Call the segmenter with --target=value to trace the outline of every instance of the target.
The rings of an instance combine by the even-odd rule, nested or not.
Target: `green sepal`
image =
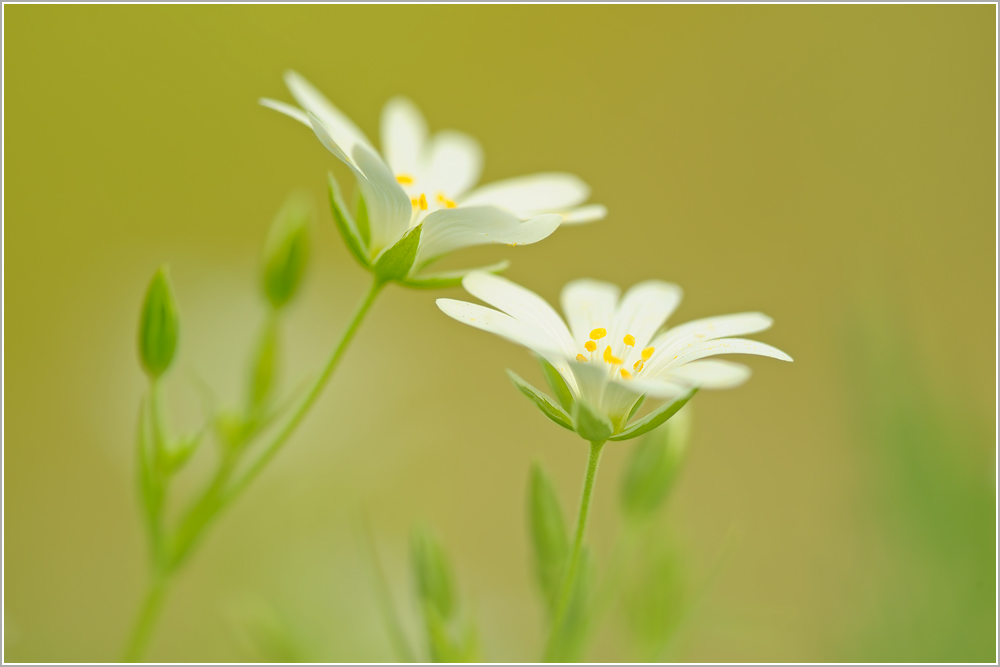
[[[411,545],[412,560],[417,583],[417,591],[425,609],[433,611],[445,621],[451,618],[455,609],[455,600],[451,569],[443,550],[437,541],[426,529],[419,528],[414,530]]]
[[[350,252],[361,265],[366,268],[371,268],[371,262],[367,254],[365,241],[347,212],[343,200],[339,186],[333,174],[329,172],[328,176],[330,205],[335,223]],[[367,213],[365,219],[367,225]],[[361,207],[363,210],[363,199]]]
[[[564,378],[552,364],[539,355],[537,358],[541,366],[545,378],[550,388],[561,406],[567,413],[571,413],[574,400],[573,396]]]
[[[469,269],[423,274],[411,277],[398,281],[400,285],[420,289],[433,289],[459,286],[466,274],[472,271],[482,271],[496,274],[508,269],[510,261],[505,260],[492,265]]]
[[[608,439],[618,441],[631,439],[649,432],[664,423],[680,410],[697,392],[697,388],[693,388],[670,403],[666,403],[614,436]]]
[[[163,265],[157,271],[149,284],[142,308],[140,319],[138,343],[141,363],[151,378],[155,379],[164,373],[171,365],[176,350],[179,333],[179,318],[173,293],[169,280],[167,266]]]
[[[262,261],[262,286],[266,297],[274,309],[280,309],[292,300],[302,282],[310,252],[310,228],[313,215],[313,207],[308,197],[301,194],[293,194],[286,201],[272,223],[269,233],[264,245]]]
[[[203,431],[181,439],[174,443],[166,453],[166,464],[170,473],[172,474],[178,471],[188,462],[200,443],[204,434],[204,429]]]
[[[621,503],[626,514],[639,518],[652,514],[664,501],[674,486],[687,450],[690,429],[689,410],[685,410],[644,436],[634,449],[625,470],[621,487]]]
[[[613,426],[609,419],[596,411],[582,399],[573,404],[573,422],[574,430],[583,438],[591,442],[604,442],[610,438],[614,430]]]
[[[369,246],[371,241],[370,232],[370,221],[366,203],[359,189],[357,193],[358,202],[356,207],[355,226],[362,242],[365,247]]]
[[[535,463],[531,468],[529,480],[528,514],[530,533],[532,542],[537,580],[551,614],[555,612],[561,590],[562,577],[569,548],[569,543],[563,513],[551,481],[539,465]]]
[[[377,278],[382,282],[401,281],[407,277],[414,264],[419,246],[422,229],[422,224],[407,231],[399,241],[381,253],[375,262],[373,269]]]
[[[646,394],[642,394],[636,401],[632,407],[624,423],[628,423],[634,416],[639,410],[644,403],[646,398]]]
[[[543,414],[559,425],[569,430],[574,430],[572,419],[555,401],[526,382],[515,373],[508,369],[507,374],[518,389],[538,407]]]

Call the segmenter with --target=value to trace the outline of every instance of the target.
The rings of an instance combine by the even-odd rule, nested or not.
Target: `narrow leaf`
[[[507,374],[518,389],[536,405],[543,413],[553,421],[563,427],[570,430],[574,430],[572,421],[569,415],[548,396],[535,388],[526,382],[515,373],[508,369]]]
[[[631,425],[620,433],[609,438],[610,440],[619,441],[631,439],[649,432],[665,422],[680,410],[697,392],[696,388],[690,390],[673,401],[662,406]]]
[[[264,293],[273,308],[278,309],[290,302],[298,290],[305,272],[310,252],[310,229],[313,212],[312,204],[307,196],[300,194],[292,194],[285,203],[273,221],[263,250],[262,265],[262,282]]]
[[[538,584],[548,605],[549,613],[553,613],[558,602],[563,572],[569,545],[565,522],[557,496],[550,480],[539,465],[535,463],[531,470],[529,480],[528,516],[530,532],[534,553],[535,567]]]
[[[356,228],[345,208],[338,183],[332,173],[328,174],[330,203],[335,223],[348,248],[360,264],[366,268],[371,268],[371,263],[367,255],[366,245],[361,234]],[[367,214],[364,219],[367,225]]]
[[[427,530],[418,528],[413,533],[411,545],[412,560],[417,583],[418,594],[424,605],[445,620],[451,619],[455,606],[451,569],[443,550],[439,544]]]
[[[567,412],[571,412],[574,400],[571,392],[565,380],[555,367],[539,355],[538,359],[546,380],[559,403]]]
[[[398,281],[401,285],[413,288],[422,289],[433,289],[459,286],[465,275],[471,271],[482,271],[492,273],[500,273],[509,267],[510,261],[505,260],[492,265],[477,268],[421,274]]]

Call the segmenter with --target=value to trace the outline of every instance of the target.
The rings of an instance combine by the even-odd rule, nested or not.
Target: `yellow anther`
[[[642,350],[641,354],[643,361],[648,361],[655,351],[655,347],[649,346]]]
[[[411,198],[411,205],[414,207],[418,207],[420,202],[419,198]]]
[[[610,346],[607,346],[603,354],[603,360],[608,363],[614,365],[622,364],[622,360],[616,357],[612,354],[612,350]]]
[[[623,340],[626,346],[635,347],[635,338],[630,334],[625,335]]]
[[[592,340],[588,340],[584,345],[585,349],[589,352],[594,352],[597,348],[596,342]]]
[[[623,379],[629,380],[633,379],[633,377],[631,373],[625,369],[621,369],[620,372]]]
[[[427,210],[428,206],[427,201],[425,194],[421,193],[419,200],[419,206],[421,210]]]
[[[443,202],[447,208],[455,208],[457,204],[453,201],[449,199],[445,198],[444,202]]]
[[[414,180],[411,176],[405,174],[401,174],[396,176],[397,182],[404,185],[408,185],[413,184]]]
[[[606,329],[602,328],[594,328],[590,333],[590,338],[594,340],[598,340],[604,338],[607,334]]]
[[[638,360],[633,364],[633,368],[637,373],[641,371],[644,365],[644,361],[642,360]]]
[[[576,360],[581,362],[585,362],[588,361],[587,357],[586,357],[582,354],[577,353],[579,354],[576,355]]]

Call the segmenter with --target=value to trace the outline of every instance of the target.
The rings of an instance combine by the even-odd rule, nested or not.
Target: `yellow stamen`
[[[608,363],[614,365],[622,364],[622,360],[616,357],[612,354],[612,350],[610,346],[607,346],[603,354],[603,360]]]
[[[635,347],[635,338],[630,334],[625,335],[623,340],[626,346]]]
[[[443,202],[447,208],[455,208],[457,204],[453,201],[449,199],[445,198],[444,202]]]
[[[408,185],[413,184],[414,180],[411,176],[405,174],[401,174],[396,176],[397,182],[404,185]]]
[[[419,198],[411,198],[411,205],[414,207],[418,207],[420,202]]]
[[[631,373],[625,369],[621,369],[620,372],[623,379],[629,380],[633,379],[633,377]]]
[[[648,361],[655,351],[654,347],[650,346],[642,350],[641,354],[643,361]]]
[[[576,355],[576,360],[581,362],[585,362],[589,360],[582,354],[577,353],[579,354]]]
[[[644,365],[644,361],[642,360],[638,360],[633,364],[633,368],[637,373],[641,371]]]
[[[425,194],[421,193],[419,200],[419,206],[421,210],[427,210],[428,206],[427,201]]]
[[[607,335],[606,329],[602,328],[594,328],[590,333],[590,338],[594,340],[599,340]]]
[[[592,340],[588,340],[584,345],[585,349],[590,352],[596,351],[597,347],[596,342]]]

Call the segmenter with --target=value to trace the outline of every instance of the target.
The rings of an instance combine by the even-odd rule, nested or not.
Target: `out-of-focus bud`
[[[426,529],[419,528],[414,530],[412,540],[412,557],[417,583],[418,593],[423,604],[432,613],[436,614],[446,621],[451,618],[455,607],[454,590],[450,566],[441,546]]]
[[[310,248],[310,228],[312,216],[312,206],[307,196],[300,194],[293,194],[286,202],[274,220],[264,247],[262,279],[264,292],[273,308],[279,309],[286,305],[294,296],[302,280],[308,260]]]
[[[174,295],[168,279],[167,268],[164,264],[155,274],[148,288],[141,312],[138,343],[141,362],[146,371],[152,379],[159,378],[171,365],[176,349],[179,330],[179,320]]]
[[[621,490],[622,507],[627,515],[637,518],[648,516],[657,510],[674,487],[685,456],[690,438],[690,407],[681,410],[663,424],[647,434],[638,442],[626,467]]]

